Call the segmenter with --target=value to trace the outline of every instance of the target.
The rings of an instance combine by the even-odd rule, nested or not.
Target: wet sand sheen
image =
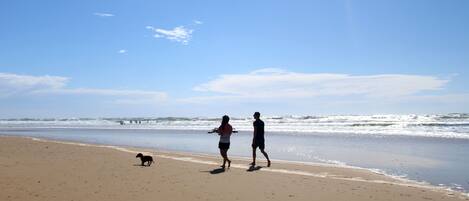
[[[45,141],[40,141],[16,137],[0,137],[0,200],[469,200],[461,194],[436,188],[420,187],[416,185],[406,184],[392,178],[370,172],[365,170],[326,166],[317,166],[283,163],[275,163],[272,168],[261,167],[260,171],[247,171],[246,161],[240,159],[234,160],[232,168],[224,172],[216,171],[217,165],[220,161],[217,157],[187,155],[169,152],[153,154],[157,160],[154,167],[140,167],[134,153],[96,146],[81,146]],[[306,174],[295,174],[301,172]]]

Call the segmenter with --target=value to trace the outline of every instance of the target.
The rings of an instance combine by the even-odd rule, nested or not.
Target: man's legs
[[[252,155],[253,161],[252,159],[253,163],[252,161],[251,166],[255,166],[256,160],[256,148],[254,145],[252,148]]]
[[[266,158],[268,162],[267,167],[270,167],[271,163],[270,159],[269,159],[268,155],[264,150],[264,148],[260,148],[260,150],[262,153]]]

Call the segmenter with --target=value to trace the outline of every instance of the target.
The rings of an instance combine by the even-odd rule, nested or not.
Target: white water
[[[324,134],[344,134],[367,135],[396,135],[469,139],[469,114],[456,113],[454,114],[418,115],[341,115],[319,116],[288,116],[264,117],[267,132],[280,132],[295,135]],[[159,129],[182,130],[209,130],[219,125],[220,119],[200,117],[196,118],[187,118],[168,117],[164,118],[78,118],[56,119],[6,119],[0,120],[0,128],[99,128],[104,129],[108,128],[113,129]],[[247,131],[252,130],[252,118],[232,118],[230,122],[236,130]]]

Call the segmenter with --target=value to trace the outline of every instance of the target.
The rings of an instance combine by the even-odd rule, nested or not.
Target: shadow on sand
[[[250,166],[249,169],[245,170],[248,172],[252,172],[257,171],[263,168],[260,166]]]
[[[143,165],[143,166],[140,164],[133,164],[133,166],[144,167],[151,167],[147,165]]]
[[[211,174],[219,174],[225,172],[225,169],[221,168],[217,168],[215,169],[214,169],[210,171],[200,171],[203,172],[207,172]]]

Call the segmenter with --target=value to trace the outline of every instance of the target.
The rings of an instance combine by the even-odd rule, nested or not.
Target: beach
[[[390,201],[469,200],[469,56],[469,0],[449,1],[245,1],[103,1],[86,0],[82,1],[1,1],[0,64],[0,201],[287,201]]]
[[[374,126],[369,126],[366,134],[323,132],[308,132],[298,133],[293,131],[281,132],[270,129],[266,135],[266,149],[272,159],[292,162],[311,163],[317,163],[349,167],[361,168],[395,177],[402,178],[463,192],[468,193],[469,185],[469,158],[465,156],[469,151],[469,139],[438,136],[409,136],[398,134],[409,132],[402,128],[400,132],[383,135],[373,132]],[[115,122],[109,122],[97,120],[62,120],[52,121],[48,120],[14,121],[0,121],[0,135],[31,137],[51,140],[126,147],[135,147],[157,151],[183,152],[192,154],[219,155],[218,143],[219,137],[214,134],[207,134],[207,130],[197,130],[197,126],[186,129],[177,128],[169,129],[164,129],[149,123],[126,125],[122,126]],[[252,131],[240,131],[232,136],[229,155],[238,157],[251,158]],[[188,125],[202,125],[207,120],[195,119],[183,121]],[[164,120],[161,124],[184,124],[176,120]],[[275,128],[278,118],[271,120],[267,119]],[[466,127],[457,126],[458,132],[463,133]],[[236,128],[242,128],[242,124],[238,126],[238,122]],[[407,121],[398,124],[409,124]],[[218,123],[213,120],[214,125]]]
[[[0,141],[0,200],[7,200],[469,200],[466,196],[461,193],[392,178],[363,169],[334,166],[293,163],[274,161],[272,168],[266,168],[261,158],[259,162],[260,167],[248,172],[248,161],[242,158],[235,158],[230,169],[223,172],[217,169],[220,160],[218,156],[156,151],[133,148],[124,148],[101,145],[93,145],[42,140],[31,138],[1,136]],[[152,155],[157,162],[150,167],[139,166],[140,161],[134,157],[137,151]]]

